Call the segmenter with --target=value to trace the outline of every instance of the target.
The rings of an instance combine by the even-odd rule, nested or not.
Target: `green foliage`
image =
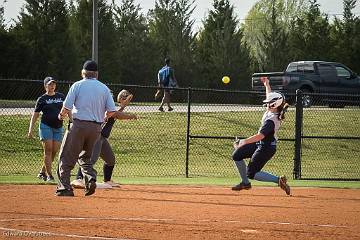
[[[240,25],[229,0],[213,0],[213,7],[203,21],[203,27],[194,33],[194,21],[191,17],[195,7],[196,0],[157,0],[154,8],[146,15],[141,13],[141,7],[135,4],[136,0],[123,0],[119,3],[106,0],[98,0],[99,18],[99,57],[100,79],[105,82],[147,85],[157,85],[156,73],[163,64],[164,57],[170,56],[180,87],[228,88],[246,90],[250,88],[250,73],[261,71],[282,71],[289,62],[297,60],[324,60],[341,62],[360,73],[360,18],[353,12],[358,0],[344,0],[344,9],[343,18],[337,18],[333,21],[329,21],[328,16],[320,12],[320,6],[317,0],[261,0],[256,2],[248,14],[244,23]],[[80,78],[79,72],[84,61],[92,57],[92,0],[26,0],[16,22],[10,26],[4,26],[4,4],[0,6],[0,47],[2,51],[0,78],[9,78],[42,79],[47,75],[52,75],[58,79],[75,81]],[[232,81],[226,86],[221,83],[221,78],[225,75],[229,75]]]
[[[359,53],[360,55],[360,19],[354,15],[353,11],[356,5],[357,0],[344,0],[343,20],[336,18],[332,27],[332,31],[331,32],[333,41],[337,44],[334,44],[334,49],[332,58],[335,60],[340,59],[346,65],[351,68],[355,71],[360,71],[359,63],[357,64],[360,60]]]
[[[54,1],[48,0],[26,0],[25,8],[20,14],[19,21],[15,27],[14,31],[18,40],[26,46],[27,54],[23,65],[27,72],[26,78],[41,79],[48,75],[52,75],[59,79],[67,79],[73,70],[72,68],[73,50],[71,41],[68,32],[68,18],[65,0]]]
[[[238,27],[238,21],[235,16],[234,11],[234,7],[230,4],[228,0],[214,0],[213,5],[214,9],[210,11],[208,16],[204,22],[204,28],[199,33],[196,56],[197,66],[199,66],[200,74],[197,86],[208,88],[222,88],[223,86],[221,80],[223,76],[227,75],[232,79],[230,86],[244,89],[248,84],[248,70],[249,62],[247,49],[245,45],[241,45],[242,31]]]
[[[116,50],[117,57],[113,61],[117,66],[119,73],[117,80],[122,83],[144,85],[154,85],[156,82],[156,75],[154,71],[157,66],[153,62],[153,58],[152,54],[155,50],[153,44],[148,35],[148,27],[145,16],[140,13],[141,10],[139,5],[135,5],[135,0],[122,0],[120,7],[114,3],[112,5],[115,22],[117,47]]]
[[[330,27],[329,20],[327,15],[321,13],[317,0],[310,0],[309,10],[306,12],[304,17],[298,18],[294,21],[290,33],[290,50],[293,54],[292,59],[297,60],[320,60],[327,59],[331,60],[332,42],[330,36]]]
[[[155,3],[155,8],[149,12],[149,36],[154,43],[156,48],[154,54],[154,59],[157,64],[157,71],[164,63],[163,61],[165,57],[170,57],[172,60],[172,65],[176,72],[176,76],[178,84],[185,87],[192,84],[192,81],[195,81],[194,76],[193,46],[195,41],[195,37],[192,31],[194,20],[191,20],[191,15],[194,10],[194,0],[157,0]],[[154,72],[154,79],[157,73]]]
[[[290,28],[292,25],[292,20],[296,18],[301,18],[308,7],[304,0],[263,0],[257,2],[250,11],[246,18],[245,23],[241,26],[244,30],[244,38],[241,40],[249,45],[250,49],[250,53],[254,71],[279,71],[283,70],[289,61],[290,56],[289,47],[289,35],[291,31]]]
[[[5,26],[4,21],[5,23],[4,12],[4,7],[2,4],[0,7],[0,32],[3,32],[5,30]],[[5,2],[3,4],[7,2],[5,0]]]

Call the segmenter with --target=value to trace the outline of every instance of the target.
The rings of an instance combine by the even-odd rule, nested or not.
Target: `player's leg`
[[[46,124],[40,123],[39,128],[39,134],[41,142],[43,149],[43,166],[41,171],[38,176],[42,175],[43,180],[45,181],[47,180],[47,176],[51,175],[51,167],[52,149],[52,145],[53,133],[51,127],[47,126]]]
[[[166,102],[168,107],[168,111],[173,111],[173,109],[170,104],[172,103],[170,103],[171,101],[171,97],[170,90],[165,90],[164,93],[164,98],[166,99],[165,102]]]
[[[290,187],[287,183],[286,177],[284,176],[277,176],[272,174],[268,172],[262,171],[261,170],[268,161],[272,158],[276,151],[276,147],[274,146],[267,147],[263,146],[259,146],[252,157],[248,167],[248,174],[249,178],[254,179],[260,181],[268,182],[272,182],[277,184],[285,191],[287,195],[290,195]]]
[[[251,159],[248,166],[248,176],[250,179],[254,179],[259,181],[272,182],[277,183],[278,181],[278,177],[274,175],[267,172],[261,170],[270,159],[272,158],[276,151],[276,147],[274,146],[265,146],[259,145],[251,158]]]
[[[66,132],[61,146],[60,148],[58,169],[57,170],[58,179],[59,179],[57,190],[57,196],[71,196],[72,190],[70,183],[71,170],[73,169],[76,163],[83,148],[85,140],[85,135],[82,127],[80,122],[74,122],[70,130]]]
[[[83,148],[78,160],[84,176],[85,184],[85,195],[87,196],[91,195],[95,193],[96,185],[96,177],[97,173],[93,166],[93,163],[91,158],[95,143],[100,138],[101,126],[102,125],[94,123],[86,122],[81,122],[82,126],[82,130],[85,136],[86,136],[84,141]]]
[[[60,148],[63,135],[63,128],[61,127],[62,128],[54,129],[53,130],[52,149],[50,163],[49,161],[47,172],[48,172],[47,181],[52,182],[54,181],[54,178],[52,174],[52,164]]]
[[[247,173],[247,168],[246,164],[244,160],[246,158],[250,158],[253,154],[256,149],[256,144],[254,143],[252,144],[247,144],[239,148],[238,148],[233,152],[232,157],[234,161],[239,173],[242,180],[241,183],[238,184],[233,187],[232,186],[232,190],[237,190],[249,189],[251,188],[251,184],[248,178]]]
[[[43,151],[43,158],[45,169],[46,176],[52,176],[51,171],[51,167],[52,151],[53,143],[52,145],[52,140],[44,140],[42,141]]]
[[[100,155],[101,157],[104,161],[103,169],[104,177],[104,183],[108,184],[113,187],[120,187],[120,185],[112,181],[112,177],[113,171],[115,164],[115,156],[111,147],[107,139],[104,139],[101,150],[101,154]]]

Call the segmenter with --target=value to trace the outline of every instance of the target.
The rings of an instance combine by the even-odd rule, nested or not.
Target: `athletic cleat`
[[[85,187],[85,196],[89,196],[95,193],[96,187],[96,183],[93,179],[92,181],[89,181],[87,185]]]
[[[39,180],[47,181],[47,177],[45,173],[44,172],[40,172],[37,176],[37,178],[41,179]]]
[[[174,110],[172,107],[169,107],[168,110],[170,112]]]
[[[113,182],[115,181],[110,180],[105,182],[104,183],[109,185],[113,187],[120,187],[120,184]]]
[[[46,182],[51,182],[49,183],[54,182],[55,182],[55,181],[54,177],[50,175],[51,176],[47,176]]]
[[[278,184],[282,190],[283,189],[286,193],[288,195],[292,194],[291,193],[290,187],[287,183],[287,178],[284,176],[280,176],[279,178],[279,182]]]
[[[164,111],[163,107],[159,107],[159,109],[158,110],[162,112],[164,112]]]
[[[85,184],[83,179],[76,179],[74,180],[70,183],[73,188],[82,189],[86,188],[85,187]]]
[[[96,182],[96,188],[99,189],[112,189],[112,186],[110,184],[104,183],[100,183]]]
[[[242,183],[238,184],[232,187],[233,192],[234,191],[247,190],[251,189],[251,183],[246,184]]]
[[[68,190],[66,189],[64,190],[60,190],[56,191],[55,195],[58,196],[63,196],[70,197],[74,196],[74,194],[72,190]]]

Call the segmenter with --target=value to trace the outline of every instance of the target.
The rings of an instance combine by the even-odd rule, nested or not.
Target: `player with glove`
[[[137,115],[130,113],[125,113],[123,112],[126,107],[130,102],[134,96],[130,92],[126,90],[121,90],[117,97],[117,101],[120,105],[120,109],[110,118],[107,121],[102,127],[102,130],[100,138],[97,141],[94,146],[91,158],[92,163],[95,164],[99,156],[104,160],[103,169],[104,179],[104,183],[97,183],[97,188],[106,188],[119,187],[120,185],[116,183],[111,180],[112,175],[115,164],[115,156],[109,143],[108,139],[116,119],[120,119],[124,120],[129,119],[137,119]],[[80,168],[79,168],[76,179],[71,182],[72,187],[77,188],[83,188],[85,187],[82,173]]]
[[[261,78],[266,90],[266,98],[263,102],[266,107],[266,111],[263,116],[262,120],[262,124],[257,134],[242,140],[236,140],[234,144],[235,151],[233,152],[232,157],[235,162],[237,168],[242,179],[242,182],[232,187],[232,190],[237,191],[244,190],[248,190],[252,187],[249,178],[254,179],[259,181],[272,182],[277,184],[285,191],[287,195],[290,195],[290,189],[285,176],[276,176],[262,170],[266,163],[272,158],[276,151],[277,139],[277,134],[288,106],[282,94],[277,92],[272,92],[270,87],[268,78]],[[244,158],[251,158],[247,167]]]

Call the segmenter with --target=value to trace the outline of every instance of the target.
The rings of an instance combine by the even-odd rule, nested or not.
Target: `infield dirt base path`
[[[0,185],[0,239],[98,239],[102,240],[121,239],[179,239],[183,240],[198,239],[263,239],[268,240],[277,239],[337,239],[341,240],[360,239],[360,189],[293,188],[293,196],[289,197],[279,188],[261,187],[254,187],[250,191],[233,192],[227,187],[156,185],[124,185],[117,189],[106,190],[100,189],[92,196],[85,197],[82,190],[75,190],[75,197],[54,197],[55,186],[29,185]]]

